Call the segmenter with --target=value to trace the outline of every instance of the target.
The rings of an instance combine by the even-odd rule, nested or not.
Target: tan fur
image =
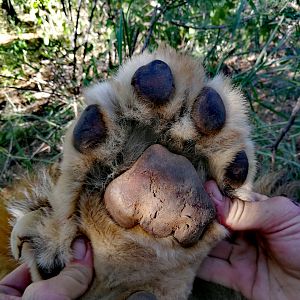
[[[254,190],[259,193],[271,196],[278,195],[284,195],[293,199],[298,199],[300,191],[300,180],[291,180],[290,175],[287,170],[282,170],[278,172],[270,172],[266,174],[260,176],[255,182],[254,186]]]
[[[4,196],[4,192],[1,192],[0,201],[0,233],[1,231],[0,238],[0,279],[15,268],[17,264],[16,262],[10,254],[9,244],[8,242],[10,238],[10,234],[11,230],[9,223],[9,216],[7,211],[4,205],[5,201]]]
[[[42,192],[33,191],[36,186],[43,186],[43,182],[35,182],[31,192],[26,197],[21,196],[17,198],[24,201],[24,207],[18,203],[12,203],[11,212],[15,219],[11,245],[16,256],[15,248],[22,243],[22,236],[26,235],[32,241],[23,245],[22,260],[30,264],[33,280],[41,279],[37,266],[51,266],[55,254],[58,262],[65,265],[72,257],[71,244],[77,235],[84,233],[91,241],[94,253],[95,278],[91,287],[84,298],[89,299],[124,299],[134,291],[145,290],[154,293],[158,299],[186,299],[190,293],[196,270],[211,248],[226,235],[225,229],[215,221],[211,223],[199,242],[190,248],[181,247],[173,237],[156,238],[146,233],[138,226],[131,229],[125,229],[117,225],[108,214],[101,198],[95,178],[90,179],[86,176],[97,165],[108,165],[112,170],[109,180],[116,177],[130,166],[148,146],[147,141],[136,142],[130,149],[129,124],[120,122],[120,118],[135,120],[151,128],[162,144],[177,153],[185,153],[185,141],[194,140],[196,144],[192,159],[197,157],[197,173],[203,180],[213,177],[222,190],[224,171],[238,151],[245,150],[249,161],[249,172],[245,183],[232,194],[247,200],[255,172],[255,162],[253,145],[250,139],[250,129],[245,108],[245,101],[239,90],[233,87],[228,79],[220,75],[213,79],[207,79],[202,66],[198,61],[187,55],[179,54],[173,49],[163,46],[153,53],[147,52],[128,61],[110,81],[100,83],[86,91],[86,103],[100,106],[108,137],[96,148],[84,154],[78,152],[74,147],[72,141],[72,133],[77,120],[69,129],[65,137],[63,161],[60,166],[60,175],[57,180],[46,174],[48,184],[44,185]],[[167,63],[172,70],[176,88],[167,104],[157,107],[144,101],[137,96],[131,85],[131,79],[136,70],[155,59],[160,59]],[[225,126],[217,134],[207,137],[198,133],[191,115],[193,105],[198,94],[205,86],[214,88],[220,95],[225,105],[227,116]],[[124,164],[119,167],[116,157],[121,152],[124,156]],[[179,113],[184,104],[186,108],[184,114]],[[40,208],[29,203],[43,203]],[[95,185],[95,189],[88,190],[87,186]],[[27,216],[33,211],[34,218]],[[31,246],[36,252],[30,251]]]

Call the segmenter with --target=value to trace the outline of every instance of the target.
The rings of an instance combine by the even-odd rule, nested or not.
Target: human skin
[[[75,299],[81,296],[87,290],[89,285],[92,280],[93,272],[93,259],[91,245],[85,238],[78,238],[73,243],[73,261],[64,268],[60,274],[50,279],[32,283],[28,267],[24,264],[20,266],[0,281],[0,300],[20,299],[29,300],[48,300],[52,299],[59,300]]]
[[[252,194],[256,202],[247,202],[236,199],[230,199],[222,195],[214,181],[210,181],[205,184],[205,188],[216,206],[218,218],[221,224],[225,225],[236,238],[232,241],[221,241],[204,261],[198,271],[198,276],[205,280],[221,284],[240,292],[248,299],[259,300],[263,299],[282,300],[286,299],[290,300],[299,299],[300,289],[300,207],[289,199],[279,196],[271,198],[258,194]]]

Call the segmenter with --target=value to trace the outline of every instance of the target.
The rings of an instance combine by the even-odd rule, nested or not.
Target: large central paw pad
[[[165,237],[173,235],[179,243],[184,246],[188,246],[197,242],[206,226],[212,221],[215,215],[214,209],[208,197],[203,188],[202,183],[195,169],[188,159],[182,156],[171,153],[167,149],[160,145],[156,144],[149,147],[141,156],[130,169],[114,180],[110,184],[106,190],[104,198],[106,207],[114,220],[121,226],[127,228],[131,228],[138,224],[147,232],[157,237]]]

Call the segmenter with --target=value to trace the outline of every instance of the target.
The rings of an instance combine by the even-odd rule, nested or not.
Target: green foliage
[[[260,172],[269,172],[271,165],[271,149],[281,130],[286,124],[299,94],[300,44],[300,10],[299,3],[283,0],[206,0],[202,1],[160,0],[155,1],[125,0],[99,1],[15,0],[13,4],[22,22],[18,24],[8,23],[5,14],[0,14],[0,25],[10,34],[16,36],[10,43],[0,44],[0,108],[2,108],[0,129],[0,171],[5,180],[11,176],[8,170],[18,165],[28,168],[37,160],[53,161],[59,153],[62,136],[66,127],[80,108],[80,94],[81,88],[112,75],[121,63],[147,46],[150,51],[155,48],[163,41],[182,51],[189,51],[203,61],[209,74],[213,76],[222,71],[231,73],[234,83],[243,89],[251,111],[250,116],[254,127],[253,136],[257,144],[257,150]],[[300,179],[300,169],[299,156],[300,141],[299,118],[279,146],[273,170],[288,169],[292,177]],[[36,151],[42,143],[49,146],[49,153]],[[36,38],[25,38],[23,33],[36,33]],[[40,92],[48,92],[48,97],[40,99]]]

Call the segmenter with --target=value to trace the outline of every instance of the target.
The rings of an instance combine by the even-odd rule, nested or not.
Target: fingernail
[[[206,191],[210,197],[214,202],[223,202],[224,198],[219,189],[217,185],[214,181],[209,181],[204,184],[204,187]]]
[[[82,260],[85,256],[87,251],[87,247],[86,242],[84,238],[78,238],[74,240],[72,245],[73,253],[73,258],[78,260]]]
[[[131,295],[126,299],[128,300],[157,300],[156,296],[151,293],[143,291],[138,291],[140,292],[137,292]]]

